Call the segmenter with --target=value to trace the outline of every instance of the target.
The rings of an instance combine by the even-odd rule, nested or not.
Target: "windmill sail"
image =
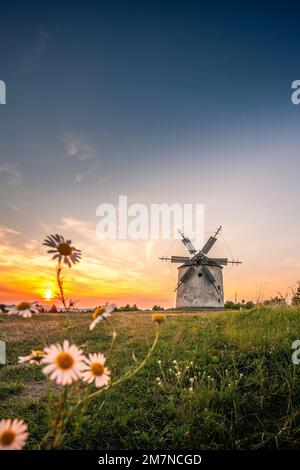
[[[208,281],[212,283],[213,284],[215,284],[216,280],[212,274],[206,266],[202,266],[202,272]]]
[[[189,257],[177,256],[172,256],[171,259],[171,263],[184,263],[190,260],[190,258]]]
[[[190,278],[194,271],[194,268],[193,267],[189,267],[185,272],[181,278],[180,277],[180,281],[184,283],[185,282]]]
[[[182,240],[183,243],[189,252],[189,253],[193,255],[197,253],[197,251],[193,244],[189,238],[183,237]]]
[[[218,238],[210,236],[208,240],[204,246],[201,251],[202,253],[206,254],[210,251],[212,247],[215,243],[218,240],[216,239]]]
[[[225,267],[228,263],[228,259],[226,258],[206,258],[206,260],[208,263],[212,263],[218,265],[225,265]]]

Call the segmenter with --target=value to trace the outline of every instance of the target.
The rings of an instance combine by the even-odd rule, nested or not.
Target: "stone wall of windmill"
[[[209,270],[216,280],[215,284],[216,288],[210,283],[204,275],[203,277],[201,266],[195,268],[193,273],[186,283],[182,283],[177,289],[176,304],[176,308],[198,307],[205,308],[224,308],[224,302],[222,266],[214,266],[210,265]],[[183,265],[178,268],[178,278],[180,279],[189,267]]]

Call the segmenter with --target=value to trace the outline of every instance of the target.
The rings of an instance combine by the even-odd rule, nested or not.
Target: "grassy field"
[[[68,431],[63,447],[74,449],[249,449],[276,448],[300,448],[300,366],[293,365],[291,359],[291,342],[300,337],[300,309],[257,308],[252,311],[168,314],[166,322],[162,325],[158,346],[144,368],[130,380],[114,387],[89,403],[83,414],[76,415],[69,424]],[[39,366],[17,366],[17,357],[28,353],[32,349],[68,338],[91,351],[107,353],[111,338],[110,326],[104,322],[90,334],[88,330],[89,318],[85,316],[71,315],[62,318],[57,315],[42,315],[32,321],[0,314],[0,338],[7,342],[8,364],[0,369],[0,417],[21,417],[29,423],[30,437],[26,448],[40,448],[40,440],[47,430],[48,409],[56,405],[58,390],[46,380]],[[109,365],[114,379],[144,359],[155,334],[155,326],[149,313],[116,313],[113,317],[118,333],[115,351]]]

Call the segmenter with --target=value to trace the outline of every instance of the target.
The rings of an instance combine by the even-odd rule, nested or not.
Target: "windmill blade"
[[[216,285],[216,280],[212,274],[209,270],[204,264],[202,267],[202,271],[207,280],[212,283],[212,284],[218,295],[220,295],[220,291],[218,287]]]
[[[204,266],[206,265],[202,266],[202,272],[208,281],[212,283],[213,284],[215,284],[216,280],[212,274],[206,266]]]
[[[178,288],[179,288],[181,284],[186,282],[191,276],[193,273],[194,269],[195,268],[190,266],[185,272],[181,278],[180,277],[180,281],[177,286],[174,290],[174,292],[176,292]]]
[[[198,252],[197,251],[190,239],[184,236],[183,231],[182,233],[179,229],[178,231],[182,237],[182,241],[185,246],[189,252],[190,254],[194,255]]]
[[[181,278],[180,277],[180,281],[184,283],[190,278],[194,271],[194,267],[190,266],[185,272]]]
[[[197,253],[197,251],[193,244],[192,244],[191,240],[185,237],[182,240],[183,243],[189,252],[189,253],[193,255]]]
[[[207,254],[211,249],[217,240],[217,236],[220,232],[222,230],[222,226],[220,226],[217,230],[214,236],[210,236],[208,240],[200,252],[201,253]]]
[[[171,263],[185,263],[191,259],[189,257],[177,256],[171,256]]]
[[[226,258],[210,258],[206,257],[206,261],[209,263],[212,263],[218,265],[225,265],[225,267],[228,263],[228,259]]]
[[[201,253],[207,254],[211,249],[213,245],[214,245],[218,238],[211,236],[208,240],[204,246],[201,251]]]

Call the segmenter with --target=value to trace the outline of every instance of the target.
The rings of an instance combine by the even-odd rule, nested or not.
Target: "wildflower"
[[[193,387],[190,387],[189,390],[190,393],[194,392],[193,391]]]
[[[7,313],[9,314],[7,315],[11,315],[15,314],[23,317],[24,318],[31,318],[33,313],[38,313],[39,311],[37,307],[37,302],[31,302],[33,303],[25,302],[21,302],[15,307],[9,308]]]
[[[81,258],[81,250],[76,249],[75,247],[71,246],[71,240],[65,240],[63,236],[57,234],[53,235],[50,235],[45,239],[43,244],[51,248],[47,252],[54,255],[52,259],[57,259],[64,262],[66,264],[71,268],[71,263],[75,264],[79,262]]]
[[[92,314],[93,321],[90,325],[88,329],[93,330],[98,323],[102,320],[112,315],[110,314],[115,310],[116,306],[115,304],[106,304],[105,307],[98,307],[94,310]]]
[[[66,385],[78,380],[84,367],[84,361],[85,357],[81,349],[80,349],[75,345],[70,345],[68,340],[64,340],[63,345],[57,344],[44,349],[46,355],[42,358],[41,362],[46,365],[42,371],[47,375],[49,375],[51,380],[56,381],[57,384]]]
[[[108,385],[110,378],[110,372],[108,368],[104,366],[106,359],[103,354],[99,354],[93,353],[95,354],[89,354],[89,357],[85,359],[85,365],[82,374],[82,380],[89,383],[95,382],[95,386],[99,388]]]
[[[193,384],[194,380],[193,376],[192,378],[189,379],[190,383]]]
[[[0,419],[0,450],[21,450],[24,446],[28,437],[27,424],[23,420],[15,419],[14,420],[8,419]]]
[[[159,360],[157,361],[158,365],[161,365],[163,363],[161,362],[163,361]]]
[[[30,354],[26,356],[19,356],[18,359],[18,363],[21,364],[28,362],[31,364],[35,364],[40,363],[42,358],[45,356],[45,352],[44,351],[36,350],[32,350]]]
[[[164,314],[160,313],[155,313],[153,314],[152,315],[152,321],[159,323],[161,323],[165,321],[166,317]]]

